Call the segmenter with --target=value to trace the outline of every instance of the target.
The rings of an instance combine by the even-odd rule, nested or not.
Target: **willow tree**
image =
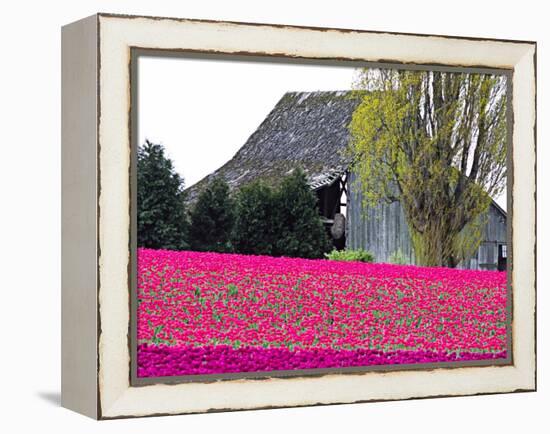
[[[350,146],[354,169],[360,179],[365,201],[372,206],[382,201],[400,201],[407,220],[417,263],[422,265],[455,267],[462,259],[471,255],[479,247],[484,222],[491,200],[502,192],[506,184],[507,129],[506,122],[506,80],[505,76],[471,73],[454,73],[427,71],[408,71],[363,69],[358,78],[356,97],[361,98],[349,126],[351,135]]]

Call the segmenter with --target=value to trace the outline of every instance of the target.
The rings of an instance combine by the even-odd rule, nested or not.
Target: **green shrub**
[[[234,230],[232,236],[232,243],[236,252],[244,254],[272,255],[274,249],[275,239],[275,216],[274,211],[276,208],[274,191],[267,185],[260,181],[256,181],[241,188],[236,195],[236,218]]]
[[[187,235],[188,228],[187,213],[185,204],[184,181],[175,171],[172,161],[167,157],[163,146],[146,140],[145,144],[138,148],[137,163],[137,243],[139,247],[162,249],[180,250],[188,248]]]
[[[226,182],[219,178],[214,178],[200,194],[190,214],[190,219],[191,223],[189,231],[189,240],[192,250],[199,251],[224,252],[232,252],[231,237],[235,219],[235,205],[229,193],[229,188]]]
[[[303,170],[297,169],[288,176],[284,178],[275,195],[275,204],[274,237],[276,241],[274,247],[273,256],[281,256],[311,258],[322,258],[324,254],[330,250],[332,246],[320,216],[316,196],[308,184]]]
[[[355,250],[333,250],[329,253],[325,254],[325,257],[332,260],[347,261],[370,262],[374,262],[374,256],[371,252],[361,249]]]
[[[401,249],[397,249],[399,250],[395,251],[389,256],[388,261],[389,263],[394,264],[401,265],[405,265],[409,263],[408,259],[405,256]]]

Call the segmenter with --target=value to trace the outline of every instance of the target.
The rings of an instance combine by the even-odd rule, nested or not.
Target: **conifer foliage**
[[[275,201],[276,197],[274,191],[267,185],[261,181],[257,181],[243,187],[239,191],[236,196],[236,220],[233,235],[233,246],[237,252],[246,254],[267,255],[272,255],[274,251],[276,222],[276,216],[274,212],[277,207]]]
[[[235,207],[233,199],[230,196],[229,188],[226,182],[219,178],[214,178],[204,190],[200,194],[193,208],[190,213],[190,220],[189,241],[191,249],[197,251],[230,252],[233,250],[231,243],[231,237],[235,220]]]
[[[166,156],[163,146],[146,140],[145,144],[138,149],[137,164],[137,240],[138,246],[158,249],[183,250],[188,248],[187,237],[188,224],[185,204],[184,181],[174,169],[172,161]]]
[[[307,182],[306,176],[302,170],[296,169],[292,174],[284,178],[276,194],[276,223],[275,227],[276,239],[273,253],[277,256],[283,256],[309,258],[322,258],[332,247],[326,231],[321,220],[317,204],[317,199]]]
[[[139,247],[158,249],[221,252],[233,252],[245,254],[313,258],[322,258],[325,253],[331,250],[332,246],[319,214],[316,196],[308,184],[306,176],[301,169],[294,170],[292,174],[284,178],[278,187],[273,187],[260,180],[244,186],[232,195],[228,185],[222,178],[213,178],[193,204],[186,204],[183,178],[177,174],[162,145],[147,141],[138,149],[137,168],[137,238]]]

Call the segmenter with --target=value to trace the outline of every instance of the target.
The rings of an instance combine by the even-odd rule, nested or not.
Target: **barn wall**
[[[349,175],[349,191],[347,209],[346,247],[350,249],[357,249],[361,248],[373,252],[376,262],[388,262],[390,255],[400,248],[410,264],[414,264],[414,253],[404,213],[399,202],[395,202],[391,204],[380,204],[374,207],[364,207],[363,198],[358,178],[353,173]],[[484,239],[478,250],[474,256],[460,264],[458,268],[481,269],[496,269],[498,258],[498,245],[506,243],[506,219],[496,207],[491,206],[484,232]]]
[[[498,246],[501,244],[506,244],[507,240],[506,232],[507,230],[506,219],[496,207],[492,206],[489,209],[487,223],[484,230],[484,236],[483,241],[474,256],[460,264],[458,268],[496,270],[498,261]]]
[[[357,249],[361,248],[369,251],[374,254],[376,262],[388,262],[390,255],[400,249],[410,263],[414,263],[414,255],[405,216],[399,203],[381,204],[375,207],[365,207],[363,203],[363,197],[357,177],[351,172],[348,183],[349,193],[347,200],[347,233],[346,244],[348,249]]]

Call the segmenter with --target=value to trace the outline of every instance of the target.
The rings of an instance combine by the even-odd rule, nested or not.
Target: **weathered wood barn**
[[[400,252],[408,263],[414,263],[414,254],[404,213],[399,202],[371,207],[365,207],[359,182],[350,168],[350,159],[346,152],[349,138],[348,125],[359,100],[346,91],[328,92],[287,92],[230,161],[211,174],[187,189],[188,201],[193,201],[204,186],[214,177],[221,177],[226,180],[232,191],[259,178],[274,186],[297,167],[301,167],[306,174],[311,187],[317,194],[320,213],[335,239],[335,245],[339,248],[363,249],[371,251],[375,256],[377,262],[387,262],[392,254]],[[506,269],[506,212],[493,202],[488,212],[483,241],[475,256],[459,265],[464,268],[481,269]],[[335,230],[339,226],[346,230]]]

